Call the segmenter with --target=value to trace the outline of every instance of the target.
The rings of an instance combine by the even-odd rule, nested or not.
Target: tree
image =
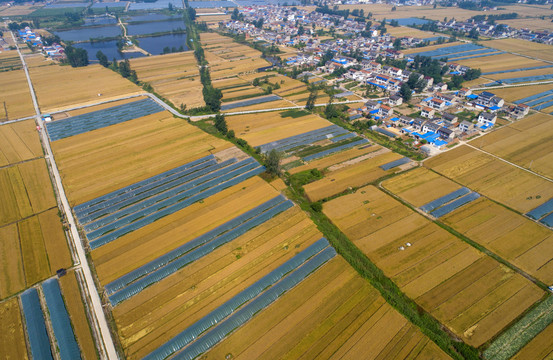
[[[401,40],[400,38],[396,38],[393,43],[393,46],[395,50],[400,50],[401,48]]]
[[[298,34],[300,36],[304,34],[305,32],[304,28],[301,24],[298,29],[297,35]]]
[[[99,61],[100,65],[105,66],[103,67],[107,67],[109,66],[109,62],[107,57],[103,52],[99,50],[96,54],[96,57]]]
[[[237,21],[235,20],[239,20],[239,13],[238,8],[234,8],[233,12],[231,16],[231,19]]]
[[[65,50],[66,56],[69,63],[72,67],[80,67],[87,66],[89,62],[88,59],[88,54],[86,50],[80,48],[76,48],[72,46],[67,46]]]
[[[174,4],[170,3],[168,5],[168,9],[171,13],[173,10],[173,5]]]
[[[263,26],[264,20],[265,19],[261,18],[256,22],[255,22],[254,26],[259,29],[261,29]]]
[[[204,101],[210,110],[216,112],[220,110],[221,104],[222,93],[221,90],[217,89],[210,85],[205,85],[204,83],[204,87],[202,92],[203,94]]]
[[[410,87],[407,83],[403,83],[400,88],[399,93],[405,102],[408,102],[411,98],[412,95],[412,91]]]
[[[127,78],[131,76],[131,72],[130,63],[128,59],[124,59],[126,60],[119,63],[119,73],[120,73],[122,77]]]
[[[478,40],[479,36],[478,30],[476,28],[472,28],[469,33],[468,36],[468,37],[473,39]]]
[[[222,114],[218,114],[215,116],[214,125],[215,127],[221,134],[226,135],[228,131],[228,128],[226,123],[225,116]]]
[[[266,160],[265,166],[268,173],[274,175],[278,175],[280,172],[280,159],[281,157],[279,153],[274,149],[269,152],[269,153]]]
[[[307,100],[305,107],[308,110],[313,110],[317,96],[317,90],[315,90],[311,92]]]

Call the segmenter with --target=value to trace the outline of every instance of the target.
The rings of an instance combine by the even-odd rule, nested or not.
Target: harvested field
[[[0,303],[0,330],[2,335],[0,338],[0,357],[4,359],[28,359],[26,343],[21,314],[21,312],[17,298],[13,298],[4,302]]]
[[[295,110],[290,111],[270,112],[262,114],[251,114],[230,116],[226,117],[229,130],[234,130],[237,137],[244,139],[252,146],[257,146],[303,133],[325,127],[330,126],[331,123],[316,115],[310,114],[306,112]],[[276,102],[270,102],[262,105],[272,104]]]
[[[433,37],[437,37],[442,36],[442,34],[423,31],[416,29],[404,26],[400,26],[396,27],[392,26],[387,26],[387,33],[392,36],[399,37],[412,37],[424,39]]]
[[[71,271],[59,279],[59,281],[66,307],[70,317],[76,339],[79,345],[83,359],[97,359],[97,352],[87,315],[84,303],[82,299],[81,291],[77,280],[75,271]]]
[[[493,89],[492,92],[498,96],[504,98],[506,102],[511,102],[531,96],[548,90],[553,89],[553,84],[545,84],[543,85],[535,85],[527,86],[513,87],[501,89]],[[518,74],[516,73],[510,73],[513,74]]]
[[[342,192],[349,188],[353,188],[365,185],[383,176],[397,171],[397,169],[393,169],[386,171],[381,169],[379,166],[403,157],[399,154],[383,149],[383,151],[378,151],[373,154],[378,156],[376,156],[344,168],[327,173],[324,178],[311,183],[304,186],[307,197],[313,202],[323,199]]]
[[[524,68],[538,66],[543,66],[549,64],[541,61],[530,59],[526,57],[514,55],[514,54],[505,53],[497,55],[456,61],[456,62],[469,67],[479,68],[483,73],[490,72],[507,70]],[[509,77],[518,76],[519,72],[514,73],[505,73],[511,76]],[[515,91],[520,88],[514,88],[511,90]],[[488,46],[484,43],[482,44]]]
[[[553,116],[538,113],[524,119],[508,125],[477,140],[472,141],[471,145],[475,146],[516,164],[553,179],[553,153],[551,150],[551,144],[553,140]]]
[[[0,72],[0,83],[2,83],[2,87],[0,87],[0,122],[31,116],[35,114],[25,74],[23,70],[15,70]],[[6,107],[4,109],[4,101]]]
[[[85,67],[74,68],[66,66],[54,66],[30,68],[29,71],[41,110],[50,113],[62,110],[66,108],[82,105],[91,104],[133,94],[143,93],[142,89],[131,82],[123,78],[118,74],[99,65],[90,65]]]
[[[144,95],[145,96],[139,96],[121,100],[117,100],[108,102],[103,104],[90,106],[76,109],[59,113],[53,114],[53,119],[58,120],[63,119],[69,117],[76,116],[96,111],[105,109],[116,106],[147,99],[149,97]]]
[[[546,283],[553,283],[553,233],[544,227],[501,206],[485,198],[481,198],[445,216],[441,221],[507,260],[531,275]]]
[[[78,204],[173,168],[182,164],[230,147],[230,143],[208,135],[195,127],[186,123],[183,119],[175,118],[166,111],[56,141],[52,146],[71,204]],[[100,177],[103,181],[97,181]],[[180,150],[186,148],[185,152]]]
[[[158,93],[170,101],[177,107],[184,103],[188,108],[204,106],[202,92],[203,86],[200,81],[198,66],[192,51],[131,59],[131,66],[137,73],[139,80],[150,84],[154,89]]]
[[[323,204],[323,211],[367,256],[411,298],[469,344],[478,347],[493,337],[530,306],[542,297],[544,292],[528,280],[496,262],[443,229],[372,186],[359,189],[356,193],[337,198]]]
[[[1,188],[8,190],[1,193],[0,202],[0,226],[4,225],[46,210],[54,207],[57,205],[44,159],[37,159],[0,169],[0,180]]]
[[[422,52],[431,51],[438,49],[445,48],[458,45],[462,45],[464,43],[456,41],[458,42],[447,43],[435,45],[432,45],[424,47],[402,50],[402,53],[407,54],[405,55],[410,54]]]
[[[296,104],[290,102],[283,99],[284,100],[278,100],[265,102],[247,106],[240,106],[242,107],[221,111],[224,113],[229,113],[246,111],[257,110],[261,110],[268,109],[266,110],[275,109],[280,109],[295,106]]]
[[[549,31],[553,31],[553,25],[549,19],[531,18],[521,18],[523,19],[500,20],[499,23],[508,25],[515,28],[520,29],[524,29],[522,28],[528,29],[534,31],[542,31],[546,30]]]
[[[321,237],[320,233],[302,211],[294,207],[268,221],[183,268],[173,275],[149,287],[137,295],[115,307],[113,312],[122,343],[129,358],[141,358],[172,338],[181,331],[188,327],[272,270]]]
[[[206,359],[221,359],[231,354],[233,359],[242,359],[265,358],[269,359],[286,358],[292,359],[303,358],[325,359],[330,357],[396,359],[408,357],[414,359],[448,359],[447,355],[389,305],[369,283],[363,279],[340,257],[336,257],[318,270],[259,314],[206,354]]]
[[[501,50],[523,55],[543,60],[553,61],[553,48],[549,45],[518,39],[505,39],[486,41],[481,42],[482,45],[487,46]]]
[[[0,167],[44,156],[43,152],[34,120],[26,120],[0,126]]]
[[[526,77],[543,75],[548,74],[553,74],[553,68],[541,68],[543,69],[538,69],[522,71],[517,72],[513,73],[503,73],[499,74],[485,75],[485,77],[495,80],[506,79],[516,77]],[[527,66],[519,66],[523,68]],[[489,56],[492,58],[494,56]]]
[[[382,148],[374,144],[374,146],[359,148],[358,147],[344,151],[339,152],[323,158],[317,160],[311,161],[308,163],[294,168],[288,171],[292,174],[311,169],[316,168],[322,171],[330,167],[338,167],[341,163],[344,167],[346,166],[345,162],[362,157],[373,152],[377,151]]]
[[[553,198],[553,187],[550,182],[479,151],[464,145],[425,161],[424,165],[433,170],[496,201],[504,204],[518,211],[525,213],[543,203],[545,199]]]

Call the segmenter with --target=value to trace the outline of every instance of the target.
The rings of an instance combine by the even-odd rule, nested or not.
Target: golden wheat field
[[[221,359],[230,356],[234,359],[251,359],[255,358],[282,359],[373,358],[384,359],[449,359],[446,354],[388,304],[372,286],[358,275],[342,258],[337,256],[243,326],[207,353],[205,359]]]
[[[235,115],[226,117],[228,128],[235,131],[236,136],[245,140],[252,146],[257,146],[325,127],[332,125],[330,122],[316,115],[301,111],[295,110],[286,111],[268,112],[261,115],[257,114]]]
[[[2,125],[0,127],[0,166],[4,166],[44,156],[43,152],[34,120],[26,120],[24,121]]]
[[[203,86],[200,81],[199,72],[197,62],[192,51],[139,58],[131,60],[131,68],[137,72],[138,80],[149,83],[154,89],[158,93],[173,103],[176,107],[180,107],[182,103],[189,108],[204,106],[202,92]]]
[[[548,63],[542,61],[531,59],[525,57],[507,53],[502,53],[504,54],[455,61],[457,63],[474,68],[480,69],[483,73],[508,70],[514,70],[524,68],[548,65]],[[504,73],[504,78],[513,77],[518,77],[519,72],[512,72],[508,73]],[[495,75],[483,75],[488,78],[492,78]],[[521,88],[513,88],[508,90],[516,91]]]
[[[24,71],[21,69],[19,70],[15,70],[0,72],[0,82],[2,85],[0,88],[0,122],[22,118],[34,115],[35,113]]]
[[[51,145],[71,204],[79,204],[107,193],[183,164],[230,147],[232,144],[209,135],[179,118],[175,118],[169,112],[162,112],[56,141]]]
[[[553,89],[553,84],[545,84],[541,85],[522,86],[509,88],[500,89],[496,89],[490,90],[495,94],[500,97],[504,98],[505,102],[511,102],[525,98],[549,90]],[[517,72],[511,73],[513,77],[516,77]]]
[[[501,50],[532,57],[541,60],[553,61],[553,48],[549,45],[518,39],[511,38],[507,39],[484,41],[481,42],[482,45],[487,46]]]
[[[16,297],[0,303],[0,330],[2,334],[0,338],[0,357],[7,359],[28,359],[23,323],[19,303]]]
[[[478,251],[440,227],[373,186],[360,188],[354,193],[331,200],[323,205],[323,212],[389,277],[398,285],[400,289],[467,343],[477,347],[494,337],[498,333],[544,295],[543,291],[527,279],[503,266],[491,258]]]
[[[543,203],[544,199],[553,198],[553,187],[550,182],[535,175],[470,147],[464,145],[425,161],[424,165],[429,168],[496,201],[504,204],[518,211],[525,213]],[[475,141],[480,147],[485,143],[481,140]]]
[[[539,113],[537,113],[515,123],[506,126],[482,137],[481,139],[472,141],[471,145],[475,146],[518,165],[553,179],[553,153],[551,150],[551,144],[553,140],[553,116]]]
[[[74,107],[110,100],[128,95],[142,93],[142,89],[128,80],[123,78],[119,74],[100,65],[92,65],[77,68],[55,65],[56,66],[38,67],[30,68],[29,71],[41,110],[50,113]]]
[[[300,166],[291,169],[288,171],[292,174],[315,168],[322,171],[328,168],[338,168],[342,166],[344,167],[356,161],[361,161],[361,159],[369,154],[382,149],[379,145],[375,145],[369,146],[356,147],[327,156],[323,158],[314,160]]]

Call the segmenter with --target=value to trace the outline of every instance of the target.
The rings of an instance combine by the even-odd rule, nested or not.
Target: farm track
[[[20,57],[27,80],[36,114],[36,121],[40,128],[40,134],[42,138],[42,142],[50,167],[59,198],[70,227],[72,245],[76,250],[78,257],[75,268],[80,268],[83,273],[88,293],[95,316],[95,320],[93,325],[98,327],[101,338],[103,344],[101,354],[103,358],[112,359],[118,359],[118,357],[109,327],[103,310],[102,303],[96,288],[92,274],[86,256],[82,240],[79,235],[74,218],[63,187],[58,169],[56,165],[45,128],[42,119],[36,96],[28,70],[25,61],[17,44],[13,32],[10,32],[15,43]]]

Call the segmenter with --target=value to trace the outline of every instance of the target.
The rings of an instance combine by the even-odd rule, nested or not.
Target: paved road
[[[113,359],[118,359],[117,354],[105,315],[102,306],[86,256],[82,241],[79,235],[74,218],[63,187],[60,176],[50,145],[49,140],[43,122],[41,118],[41,114],[36,97],[24,58],[20,51],[12,31],[12,36],[16,45],[27,79],[33,103],[36,113],[36,120],[41,129],[40,134],[43,141],[43,146],[46,151],[46,157],[50,163],[50,167],[54,178],[54,183],[57,189],[67,220],[70,225],[71,239],[73,246],[76,250],[79,262],[76,267],[81,269],[83,273],[88,293],[88,297],[91,301],[92,309],[94,313],[103,345],[102,358]]]

